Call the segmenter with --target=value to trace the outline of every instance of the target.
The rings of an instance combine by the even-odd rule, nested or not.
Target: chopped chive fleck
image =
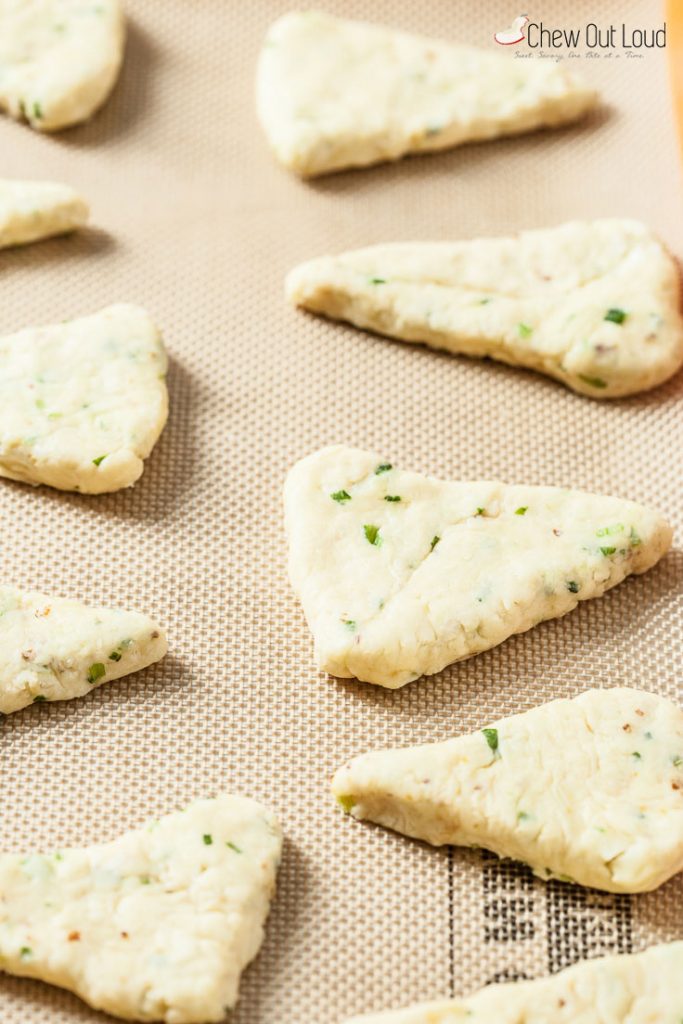
[[[433,551],[436,546],[440,541],[441,537],[437,535],[435,535],[432,539],[430,546],[430,551]]]
[[[673,766],[677,768],[683,766],[683,757],[679,755],[675,755],[672,760]]]
[[[623,532],[624,528],[623,524],[617,522],[617,524],[599,529],[596,533],[596,537],[601,537]]]
[[[608,556],[614,554],[617,548],[613,546],[603,546],[599,549],[604,556]]]
[[[122,657],[121,652],[117,651],[112,651],[109,655],[109,660],[116,662],[120,661]]]
[[[372,277],[369,279],[369,283],[375,285],[383,284],[387,283],[386,279],[378,277]]]
[[[498,751],[499,742],[498,735],[498,730],[494,728],[486,728],[481,730],[491,751],[495,753]]]
[[[386,495],[384,499],[385,501],[394,503],[397,502],[401,502],[401,496],[395,495]]]
[[[351,809],[352,809],[356,802],[354,797],[349,795],[342,795],[337,797],[337,801],[344,811],[346,813],[350,813]]]
[[[231,849],[235,852],[239,854],[243,852],[236,844],[230,841],[226,841],[226,846]]]
[[[203,844],[209,846],[213,844],[213,839],[211,834],[204,834],[202,838],[203,838]]]
[[[339,503],[343,503],[352,499],[346,490],[342,489],[332,493],[330,496],[335,502]]]
[[[20,950],[20,958],[24,959],[32,955],[32,949],[26,946],[22,946]]]
[[[94,663],[89,667],[87,675],[87,681],[92,684],[96,682],[106,674],[105,666],[101,663]]]
[[[632,756],[635,760],[639,760],[642,759],[642,755],[637,751],[632,752]]]
[[[488,304],[493,300],[489,297],[481,298],[478,302],[479,305],[484,305]]]
[[[39,694],[33,697],[33,703],[44,702],[48,699],[44,696],[45,695]]]
[[[521,506],[515,510],[515,515],[521,516],[525,515],[528,510],[528,506]]]
[[[42,106],[40,102],[36,101],[33,105],[33,114],[36,119],[43,119],[43,113]]]
[[[95,466],[99,466],[106,457],[106,454],[97,457],[92,460],[92,461]]]
[[[619,308],[610,308],[605,315],[604,320],[617,324],[622,324],[626,319],[628,314],[623,310]]]
[[[375,470],[375,475],[380,475],[393,469],[392,464],[384,463],[378,465]]]
[[[356,630],[357,624],[355,620],[343,619],[341,620],[343,624],[349,631],[353,632]]]
[[[581,381],[597,389],[603,389],[608,387],[607,382],[601,378],[588,376],[587,375],[579,374],[578,376]]]
[[[568,581],[566,585],[568,590],[573,593],[578,593],[580,588],[579,582],[573,581]]]
[[[486,509],[482,507],[477,507],[475,515],[479,517],[480,517],[485,515]]]
[[[630,542],[632,547],[638,547],[641,543],[641,539],[634,527],[631,527],[630,534]]]
[[[517,815],[517,820],[521,822],[522,821],[524,821],[529,820],[531,816],[526,812],[524,811],[519,811]]]
[[[149,876],[147,875],[142,875],[138,877],[141,885],[147,885],[151,884],[151,880]]]
[[[365,524],[363,528],[365,536],[368,542],[374,546],[380,546],[382,542],[382,539],[380,535],[380,527],[373,524]]]
[[[527,324],[522,322],[517,325],[518,334],[522,338],[526,338],[530,337],[533,332],[533,328]]]

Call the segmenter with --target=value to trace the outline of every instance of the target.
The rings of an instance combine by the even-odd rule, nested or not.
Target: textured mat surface
[[[626,215],[645,219],[682,255],[683,220],[664,56],[576,58],[576,66],[603,91],[604,106],[584,124],[557,132],[480,145],[302,184],[274,165],[255,121],[252,96],[254,59],[268,22],[288,8],[265,0],[130,0],[131,31],[123,75],[110,103],[91,124],[48,139],[0,118],[2,175],[61,179],[81,188],[93,203],[93,228],[81,235],[0,254],[0,332],[56,321],[123,300],[143,303],[162,325],[171,357],[171,421],[134,490],[94,499],[1,482],[2,576],[22,586],[142,609],[168,626],[172,653],[158,666],[71,703],[37,706],[4,720],[0,737],[2,849],[46,848],[103,839],[199,796],[230,788],[267,801],[284,821],[288,841],[263,953],[245,975],[235,1024],[333,1024],[354,1013],[475,988],[493,979],[541,975],[600,952],[626,951],[682,935],[683,877],[639,899],[615,898],[533,880],[524,870],[476,852],[436,850],[342,818],[327,795],[328,776],[350,755],[373,747],[439,739],[591,685],[638,685],[679,698],[683,665],[682,376],[649,395],[608,405],[585,400],[536,375],[392,343],[292,311],[282,301],[282,277],[292,265],[311,256],[384,240],[471,237],[551,224],[574,217]],[[311,639],[286,579],[280,484],[293,459],[336,440],[378,449],[404,466],[445,476],[575,486],[652,503],[668,515],[678,530],[677,547],[656,570],[503,646],[396,693],[321,677],[313,667]],[[377,0],[373,19],[488,47],[516,12],[503,2]],[[105,1020],[69,995],[33,982],[0,977],[1,1024],[69,1024]],[[652,27],[663,17],[645,0],[595,4],[544,0],[543,24],[568,27],[594,20]],[[361,0],[329,3],[328,9],[355,17],[368,13]]]

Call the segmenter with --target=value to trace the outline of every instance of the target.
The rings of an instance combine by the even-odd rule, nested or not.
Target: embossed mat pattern
[[[606,405],[583,399],[540,376],[391,343],[290,310],[282,300],[282,276],[296,262],[317,254],[384,240],[470,237],[600,215],[633,215],[648,221],[683,255],[683,223],[664,55],[576,61],[603,92],[605,106],[583,125],[301,184],[274,165],[256,124],[252,101],[254,57],[268,22],[288,8],[271,0],[129,0],[130,37],[123,75],[111,102],[91,124],[48,139],[0,118],[2,175],[64,179],[92,200],[94,227],[78,236],[0,254],[0,332],[79,315],[119,300],[143,303],[163,327],[171,358],[171,418],[140,482],[130,491],[96,499],[1,482],[2,576],[23,586],[141,608],[168,626],[172,653],[150,670],[69,703],[38,706],[4,720],[0,736],[2,849],[50,848],[104,839],[199,796],[229,788],[264,799],[281,815],[288,840],[263,952],[244,977],[235,1024],[335,1024],[349,1014],[474,988],[494,978],[534,977],[604,951],[637,949],[681,934],[683,877],[639,899],[613,898],[533,880],[524,870],[475,852],[437,850],[343,818],[327,796],[328,777],[350,755],[373,747],[439,739],[591,685],[635,684],[679,697],[683,649],[681,472],[683,376],[649,395]],[[396,693],[317,674],[309,634],[286,579],[280,484],[290,463],[314,448],[335,440],[375,448],[405,466],[448,476],[576,486],[650,502],[668,514],[678,530],[678,548],[653,572],[495,649]],[[498,0],[376,0],[373,19],[486,46],[516,12]],[[0,975],[1,1024],[70,1024],[106,1020],[64,992]],[[566,3],[544,0],[541,14],[546,25],[584,24],[586,20],[653,25],[661,15],[647,0]],[[367,4],[329,1],[328,10],[362,17]]]

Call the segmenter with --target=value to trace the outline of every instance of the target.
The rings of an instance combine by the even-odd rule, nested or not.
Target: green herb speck
[[[638,547],[641,543],[641,539],[634,527],[631,527],[630,532],[630,542],[632,547]]]
[[[102,462],[107,456],[106,455],[102,455],[93,459],[92,461],[95,466],[99,466]]]
[[[610,322],[621,325],[626,319],[628,314],[623,310],[619,308],[610,308],[605,315],[604,320]]]
[[[566,585],[568,590],[573,593],[578,593],[580,588],[579,582],[573,581],[568,581]]]
[[[613,546],[601,546],[599,549],[604,556],[608,556],[614,554],[617,548]]]
[[[350,813],[351,809],[352,809],[356,802],[354,797],[349,795],[342,795],[337,797],[337,801],[342,808],[345,813]]]
[[[41,102],[37,101],[33,103],[33,116],[37,119],[43,119],[43,112]]]
[[[203,837],[202,837],[204,845],[209,846],[213,844],[213,838],[211,834],[203,834]]]
[[[608,386],[606,381],[600,378],[579,374],[578,376],[580,380],[592,387],[599,389],[604,389]]]
[[[672,762],[673,766],[677,768],[683,766],[683,756],[677,755],[672,758]]]
[[[386,495],[384,498],[385,501],[393,503],[397,502],[401,502],[401,496],[395,495]]]
[[[475,516],[480,517],[484,516],[486,511],[486,509],[482,507],[478,507],[476,510]]]
[[[525,339],[531,336],[533,332],[533,328],[526,323],[521,322],[517,326],[518,333],[520,337]]]
[[[380,475],[393,469],[392,464],[384,463],[378,465],[375,469],[375,475]]]
[[[363,528],[366,540],[374,546],[381,546],[382,540],[380,533],[380,527],[373,524],[365,524]]]
[[[20,958],[25,959],[31,956],[33,951],[30,947],[24,946],[20,948]]]
[[[521,516],[525,515],[528,510],[528,506],[521,506],[515,510],[515,515]]]
[[[33,703],[44,702],[48,699],[44,696],[45,695],[39,694],[33,697]]]
[[[435,535],[432,539],[430,546],[430,552],[434,550],[434,549],[440,541],[441,537],[437,535]]]
[[[373,285],[385,284],[387,283],[386,279],[378,277],[371,277],[368,282]]]
[[[87,681],[92,684],[96,682],[106,674],[105,666],[101,663],[94,663],[89,667],[87,675]]]
[[[330,496],[332,500],[338,503],[343,503],[352,499],[346,490],[342,489],[332,493]]]
[[[642,759],[642,755],[637,751],[632,752],[632,757],[636,760],[640,760]]]
[[[343,619],[341,620],[343,624],[350,632],[355,632],[357,624],[355,620]]]
[[[230,848],[235,852],[239,854],[243,852],[236,844],[230,841],[226,841],[226,847]]]
[[[498,731],[494,728],[486,728],[481,730],[491,751],[495,753],[498,751],[499,744]]]
[[[623,532],[624,528],[623,524],[618,523],[611,526],[601,528],[596,532],[596,536],[599,537],[607,536]]]
[[[121,660],[122,656],[121,652],[117,651],[112,651],[109,655],[109,659],[115,662],[119,662]]]

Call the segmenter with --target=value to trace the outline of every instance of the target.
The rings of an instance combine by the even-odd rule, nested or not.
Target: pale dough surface
[[[357,1017],[346,1024],[522,1024],[660,1024],[680,1024],[683,1008],[683,941],[652,947],[641,954],[612,956],[582,962],[551,977],[535,981],[492,985],[465,999],[436,1002],[396,1011]]]
[[[545,373],[580,393],[597,398],[614,398],[653,388],[673,375],[683,363],[683,318],[680,311],[679,280],[676,264],[659,240],[643,224],[631,220],[607,219],[524,232],[514,237],[452,242],[391,243],[312,260],[292,270],[286,282],[287,297],[297,306],[394,338],[475,357],[488,357]]]
[[[343,807],[357,819],[367,819],[435,845],[481,846],[503,856],[527,863],[542,879],[552,877],[611,892],[634,893],[653,890],[683,869],[683,710],[665,698],[629,687],[586,691],[577,698],[556,700],[489,725],[476,733],[437,743],[360,755],[335,774],[331,788]]]
[[[561,65],[544,60],[515,60],[513,54],[485,50],[422,37],[374,24],[337,18],[319,11],[291,12],[272,24],[260,54],[257,76],[257,106],[259,117],[271,147],[280,163],[301,175],[311,176],[353,166],[362,166],[396,159],[408,153],[442,150],[467,142],[564,124],[580,118],[596,101],[596,93]]]
[[[123,8],[119,0],[0,0],[0,108],[14,118],[27,120],[31,127],[41,131],[54,131],[85,121],[105,102],[117,79],[123,56],[125,36]]]
[[[141,669],[161,659],[167,653],[166,633],[147,615],[126,610],[89,606],[77,601],[34,592],[24,592],[10,586],[0,586],[0,713],[7,714],[35,702],[71,699],[86,694],[95,687]]]
[[[254,800],[222,794],[214,799],[202,800],[107,843],[46,854],[0,854],[0,968],[12,974],[40,979],[73,991],[93,1007],[127,1020],[163,1021],[167,1024],[205,1024],[222,1021],[237,999],[240,973],[259,951],[282,846],[280,827],[273,814]]]
[[[119,303],[90,316],[44,327],[29,328],[0,339],[0,475],[16,480],[89,493],[111,492],[131,485],[142,475],[144,459],[149,455],[166,422],[169,403],[165,381],[167,359],[161,337],[149,314],[139,307]]]
[[[24,244],[44,238],[69,232],[83,226],[87,221],[89,213],[88,205],[75,190],[63,184],[48,182],[18,181],[2,179],[0,183],[0,248]]]
[[[449,482],[398,469],[376,453],[336,445],[303,458],[290,470],[285,485],[285,509],[289,548],[289,574],[314,637],[316,662],[323,671],[395,688],[496,645],[542,621],[566,614],[580,601],[599,596],[632,573],[642,573],[654,565],[670,547],[672,530],[658,512],[630,501],[561,488],[508,485],[492,481]]]

